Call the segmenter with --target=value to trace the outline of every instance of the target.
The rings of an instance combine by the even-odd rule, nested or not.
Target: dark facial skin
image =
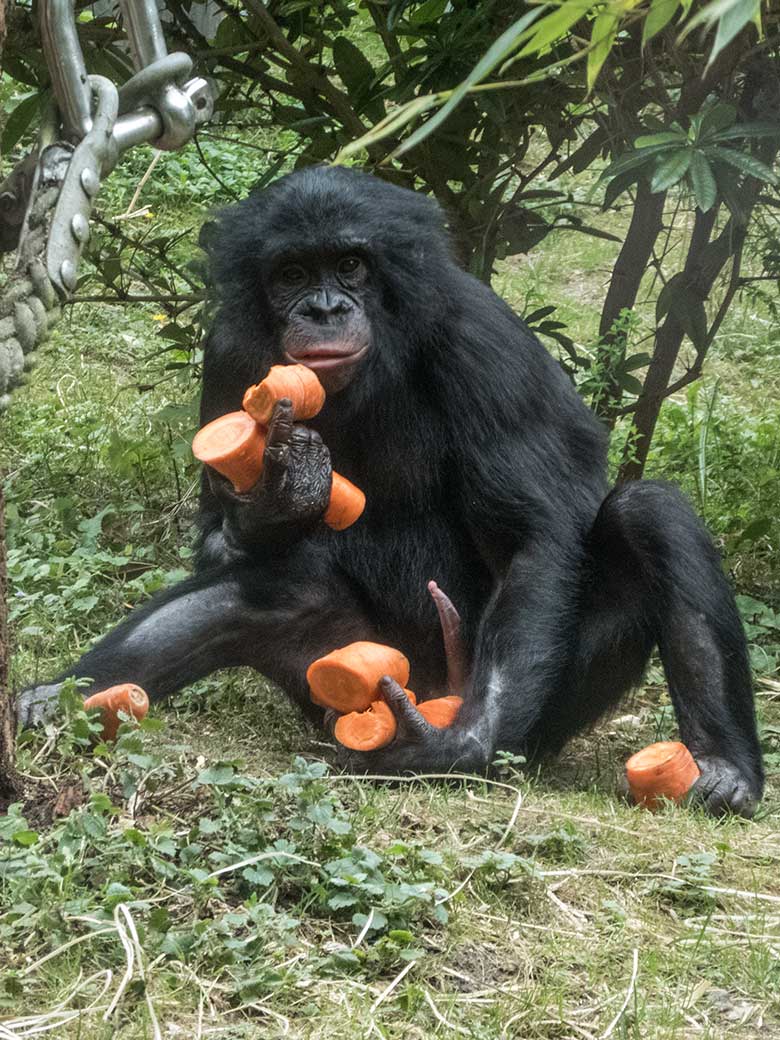
[[[344,389],[354,378],[371,345],[371,330],[365,307],[371,289],[369,268],[360,253],[347,251],[327,257],[302,256],[284,259],[274,266],[269,293],[271,303],[282,329],[281,345],[287,360],[305,365],[316,373],[328,395]]]

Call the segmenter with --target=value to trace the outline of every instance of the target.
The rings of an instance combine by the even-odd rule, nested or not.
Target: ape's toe
[[[60,683],[33,687],[22,692],[17,701],[17,715],[19,723],[25,728],[40,725],[54,716],[57,708],[59,695],[62,687]]]
[[[739,767],[724,759],[714,756],[697,756],[697,763],[701,771],[701,775],[692,788],[690,795],[691,804],[700,806],[711,815],[718,816],[733,814],[749,818],[753,816],[760,801],[762,791],[760,782]]]

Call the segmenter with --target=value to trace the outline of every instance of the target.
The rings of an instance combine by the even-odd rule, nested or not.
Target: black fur
[[[605,435],[560,368],[519,318],[491,290],[456,266],[436,203],[369,176],[341,168],[310,168],[292,174],[223,213],[207,239],[219,306],[204,361],[202,422],[239,407],[244,390],[283,358],[284,323],[269,287],[278,262],[357,251],[366,258],[370,283],[361,301],[371,329],[371,348],[350,384],[329,396],[322,413],[310,423],[330,450],[333,467],[366,491],[368,508],[359,522],[343,533],[281,524],[286,538],[248,537],[217,483],[205,481],[201,517],[202,543],[198,576],[135,613],[67,673],[92,676],[95,688],[116,680],[134,680],[158,696],[219,667],[246,662],[278,681],[310,713],[304,669],[316,656],[356,638],[376,639],[400,647],[412,661],[411,687],[424,697],[444,691],[445,665],[437,620],[425,583],[434,578],[461,611],[471,679],[460,718],[452,729],[402,739],[356,763],[371,770],[485,769],[500,749],[529,753],[558,750],[572,734],[593,722],[640,680],[652,648],[659,644],[683,737],[702,765],[701,797],[710,810],[753,811],[763,783],[744,634],[713,544],[679,493],[650,482],[607,492]]]

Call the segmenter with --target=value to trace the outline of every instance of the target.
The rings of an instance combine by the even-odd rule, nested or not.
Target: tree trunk
[[[8,683],[9,665],[9,652],[7,618],[7,576],[6,569],[4,495],[1,475],[0,476],[0,812],[19,795],[18,781],[14,767],[15,757],[15,716]],[[0,56],[1,58],[6,34],[6,0],[0,0]]]
[[[640,479],[643,474],[652,438],[663,401],[668,393],[672,374],[685,334],[684,329],[671,309],[657,333],[653,355],[635,411],[633,424],[635,436],[627,447],[618,477],[618,482]],[[730,257],[735,255],[741,247],[758,190],[758,186],[743,188],[742,197],[745,203],[745,222],[737,227],[732,217],[714,241],[708,241],[718,212],[715,207],[706,214],[698,210],[683,272],[689,289],[702,301],[708,298],[717,279]],[[705,344],[698,347],[696,366],[698,371],[712,339],[708,334]]]
[[[15,758],[15,713],[8,683],[9,667],[9,650],[7,620],[7,580],[5,546],[5,524],[3,487],[0,482],[0,812],[19,794],[18,780],[14,766]]]
[[[625,358],[625,343],[623,334],[615,327],[622,311],[633,308],[656,241],[663,225],[663,214],[666,192],[652,193],[647,181],[643,178],[638,183],[637,196],[629,228],[614,266],[601,316],[599,331],[599,346],[596,353],[596,367],[606,370],[608,382],[600,397],[591,403],[596,413],[612,430],[622,399],[622,389],[610,371],[616,360],[615,346],[623,339],[619,356],[620,361]]]

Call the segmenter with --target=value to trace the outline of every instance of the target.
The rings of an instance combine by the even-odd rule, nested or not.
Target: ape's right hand
[[[294,422],[292,405],[289,399],[282,399],[275,405],[266,438],[262,473],[254,487],[245,493],[236,493],[229,481],[207,466],[209,483],[224,507],[228,539],[241,546],[260,540],[266,541],[274,528],[287,540],[296,532],[312,528],[324,515],[330,500],[332,473],[329,451],[316,431]]]

